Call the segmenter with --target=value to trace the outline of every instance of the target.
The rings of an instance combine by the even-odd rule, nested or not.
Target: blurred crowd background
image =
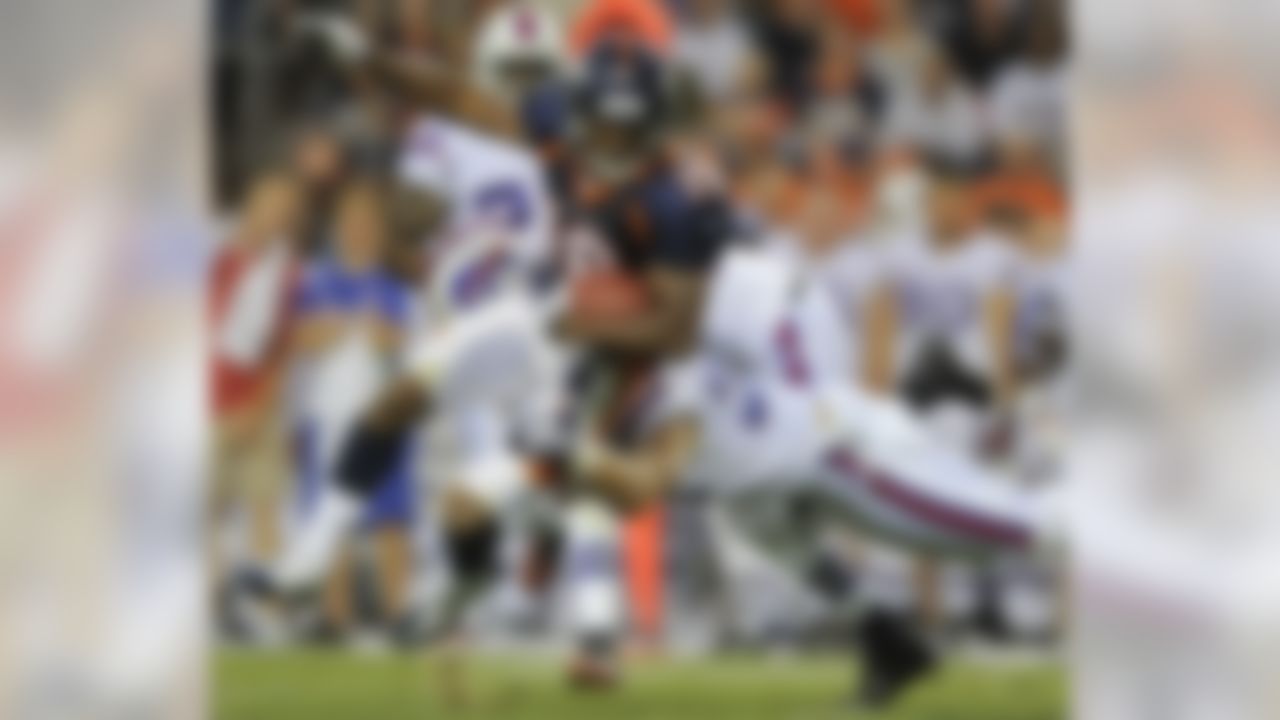
[[[668,56],[693,57],[694,74],[723,93],[703,120],[744,212],[780,219],[821,173],[804,159],[800,117],[853,128],[864,152],[836,165],[850,210],[848,242],[888,248],[925,205],[913,191],[921,143],[983,149],[971,197],[992,198],[983,214],[1026,278],[1029,258],[1059,264],[1063,217],[1072,219],[1072,322],[1073,396],[1082,398],[1070,441],[1071,479],[1089,490],[1074,518],[1072,703],[1078,717],[1274,717],[1277,637],[1275,399],[1276,194],[1278,189],[1276,4],[1238,0],[1073,0],[1070,99],[1065,90],[1061,9],[1026,0],[928,2],[722,2],[698,23],[692,3],[670,3]],[[0,8],[0,202],[9,296],[1,338],[6,418],[0,532],[0,699],[7,717],[117,716],[153,695],[200,717],[206,661],[195,515],[202,494],[205,417],[218,429],[209,458],[231,476],[238,460],[258,458],[264,470],[226,494],[216,568],[270,558],[291,526],[298,480],[290,443],[298,410],[282,388],[299,361],[284,340],[299,321],[288,312],[268,315],[272,352],[246,359],[244,392],[220,393],[215,413],[204,412],[204,368],[215,335],[201,322],[206,174],[215,179],[219,258],[282,256],[296,272],[335,251],[335,190],[373,160],[361,105],[375,104],[312,37],[314,17],[355,17],[385,43],[430,57],[464,57],[488,2],[274,2],[270,0],[29,0]],[[428,540],[410,543],[411,586],[426,582],[436,569]],[[420,515],[401,527],[412,537],[430,537],[430,474],[421,473]],[[830,77],[858,78],[856,93],[836,79],[817,103],[818,50],[831,50]],[[913,561],[899,558],[889,584],[916,596]],[[1014,417],[1033,413],[1039,383],[1021,382]],[[269,179],[308,190],[303,208],[268,190]],[[589,2],[545,2],[570,27]],[[920,97],[922,67],[933,67],[947,92]],[[669,549],[682,522],[681,497],[664,520]],[[669,628],[691,613],[677,596],[664,605]],[[954,120],[910,109],[946,97]],[[672,561],[667,595],[679,596],[681,564]],[[754,597],[781,585],[746,579]],[[739,57],[741,68],[697,57]],[[1030,35],[1057,39],[1030,52]],[[1026,288],[1004,275],[999,287]]]
[[[803,236],[827,238],[853,323],[868,341],[861,382],[901,395],[947,444],[1012,470],[1021,482],[1053,482],[1059,451],[1060,369],[1068,351],[1062,316],[1062,269],[1069,172],[1066,4],[1060,0],[214,0],[212,157],[222,237],[211,278],[211,342],[215,380],[215,581],[242,562],[270,562],[315,492],[309,420],[344,403],[343,384],[315,373],[316,358],[339,347],[344,327],[372,320],[379,352],[390,352],[424,330],[415,326],[414,302],[429,289],[404,281],[380,190],[361,179],[387,170],[401,148],[379,119],[389,105],[385,89],[348,70],[333,47],[333,33],[320,32],[335,16],[354,21],[377,46],[455,66],[460,75],[471,73],[472,46],[486,17],[502,7],[526,1],[559,23],[566,69],[609,22],[629,23],[661,54],[676,81],[682,120],[671,147],[695,176],[714,182],[731,198],[745,235],[788,229]],[[739,541],[699,498],[678,494],[656,515],[633,520],[625,562],[633,628],[638,638],[692,648],[720,648],[733,643],[803,645],[821,628],[821,611],[803,587],[775,580],[767,560]],[[370,513],[366,536],[330,584],[317,641],[368,639],[374,645],[386,620],[430,599],[433,572],[432,461],[409,462],[404,481]],[[940,626],[1004,640],[1054,638],[1057,623],[1053,583],[1024,567],[943,567],[853,537],[839,540],[866,575]],[[516,576],[481,611],[497,621],[482,624],[501,640],[519,637],[527,623]],[[314,278],[347,275],[369,277],[375,301],[334,309]],[[249,338],[221,336],[230,297],[257,294],[259,303],[234,303],[237,327],[252,326]],[[927,194],[928,176],[945,168],[949,192],[939,199]]]

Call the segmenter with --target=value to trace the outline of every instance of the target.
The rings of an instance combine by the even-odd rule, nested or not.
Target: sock
[[[339,486],[329,485],[323,489],[313,516],[307,521],[294,541],[290,543],[275,572],[275,581],[279,591],[287,594],[299,592],[312,588],[320,582],[329,568],[340,544],[356,526],[365,505],[364,499]]]
[[[596,639],[614,636],[620,631],[623,620],[623,603],[621,586],[619,548],[619,529],[617,521],[610,510],[596,499],[582,499],[574,502],[566,512],[567,558],[570,585],[568,601],[574,635],[584,639]]]

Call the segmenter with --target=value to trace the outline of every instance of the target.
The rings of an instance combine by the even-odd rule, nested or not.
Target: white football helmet
[[[473,71],[475,82],[484,89],[505,100],[514,101],[534,83],[560,72],[567,56],[563,29],[557,17],[530,0],[516,0],[500,6],[490,13],[480,28],[476,42],[473,60]]]

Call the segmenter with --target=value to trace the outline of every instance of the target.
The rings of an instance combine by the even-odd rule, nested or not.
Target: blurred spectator
[[[828,0],[827,4],[832,17],[842,21],[851,32],[860,37],[870,37],[879,31],[883,18],[882,0]]]
[[[979,418],[1009,402],[1012,392],[1010,352],[1012,313],[1009,284],[1013,260],[1010,246],[987,228],[975,211],[972,181],[954,169],[933,169],[929,183],[925,237],[893,245],[886,258],[886,270],[895,306],[892,337],[877,340],[896,359],[880,366],[896,368],[897,382],[912,406],[927,414],[958,405]],[[971,451],[976,430],[965,429],[951,438],[956,445]]]
[[[743,83],[753,51],[749,33],[729,0],[693,0],[689,5],[689,11],[678,26],[674,52],[674,58],[678,65],[691,74],[705,100],[714,103],[728,99]]]
[[[931,38],[922,29],[920,24],[911,12],[911,0],[881,0],[878,6],[876,30],[867,41],[867,56],[891,103],[899,93],[915,86],[920,76],[920,68],[931,51]]]
[[[718,102],[706,104],[710,127],[721,142],[730,170],[740,170],[749,165],[776,160],[774,154],[787,128],[787,121],[784,110],[769,91],[765,68],[757,56],[753,62],[747,62],[741,82],[736,92]]]
[[[797,206],[799,180],[783,160],[783,150],[791,123],[784,103],[772,94],[762,65],[756,64],[742,90],[732,101],[712,106],[715,137],[723,143],[722,151],[731,193],[738,207],[738,214],[753,233],[785,224],[793,214]]]
[[[427,0],[397,0],[394,4],[394,23],[391,27],[394,33],[392,44],[401,51],[429,54],[432,49],[433,37],[429,7]]]
[[[900,87],[891,100],[891,106],[885,126],[887,144],[892,147],[907,147],[950,164],[974,167],[981,163],[989,153],[991,139],[979,100],[971,89],[959,79],[942,53],[934,49],[926,54],[914,83]]]
[[[807,102],[796,131],[801,136],[835,140],[849,147],[868,148],[884,101],[882,89],[859,53],[860,48],[853,35],[841,25],[830,25],[821,32],[817,54],[806,78]]]
[[[991,111],[996,131],[1001,141],[1026,141],[1038,145],[1056,165],[1060,166],[1065,153],[1067,75],[1064,60],[1066,40],[1063,14],[1059,3],[1047,0],[1036,3],[1024,50],[998,74],[990,95]]]
[[[571,49],[581,57],[605,41],[632,43],[664,56],[671,50],[675,31],[672,20],[666,9],[659,0],[589,0],[580,11],[571,26],[569,33]]]
[[[393,353],[400,346],[410,304],[409,291],[383,265],[386,240],[383,202],[373,186],[360,182],[343,191],[337,207],[335,243],[331,252],[309,265],[297,301],[298,324],[294,345],[294,392],[298,409],[298,474],[305,512],[323,485],[333,479],[333,468],[344,435],[385,379]],[[365,518],[376,547],[384,619],[397,620],[405,606],[411,567],[409,527],[415,512],[414,490],[407,452],[392,481],[376,496]],[[330,595],[330,620],[341,627],[351,619],[345,602],[351,592],[340,571]]]
[[[263,50],[273,71],[268,96],[273,102],[275,111],[273,119],[279,132],[306,124],[311,119],[328,115],[334,112],[350,99],[352,78],[346,67],[317,29],[336,10],[328,3],[312,0],[308,2],[272,3],[264,30]]]
[[[978,204],[987,218],[999,224],[1018,228],[1042,225],[1061,225],[1065,218],[1067,207],[1062,184],[1039,146],[1027,140],[1010,137],[1000,146],[996,170],[980,184],[976,198]]]
[[[299,187],[302,213],[299,240],[300,249],[307,258],[326,251],[328,243],[327,233],[331,223],[331,210],[340,190],[345,169],[344,153],[339,141],[331,132],[319,127],[313,127],[304,132],[294,147],[292,161],[293,174]]]
[[[926,16],[960,76],[974,88],[985,89],[1004,65],[1017,54],[1023,45],[1026,29],[1026,0],[926,0],[924,4]]]
[[[755,16],[757,41],[767,63],[771,91],[795,108],[805,101],[805,90],[809,87],[810,71],[819,49],[819,35],[824,23],[823,5],[820,0],[769,0]]]
[[[1042,223],[1028,226],[1018,236],[1018,261],[1013,278],[1016,302],[1014,352],[1020,381],[1027,384],[1050,380],[1061,370],[1066,359],[1066,267],[1063,261],[1065,236],[1060,225]]]
[[[1015,243],[1018,259],[1014,280],[1017,300],[1015,347],[1019,380],[1027,382],[1047,380],[1060,366],[1065,352],[1062,301],[1065,295],[1064,274],[1061,261],[1067,209],[1067,201],[1061,184],[1053,174],[1038,145],[1023,139],[1010,139],[1001,147],[999,169],[979,186],[978,202],[989,221],[998,225]]]
[[[829,250],[867,226],[872,197],[869,177],[863,155],[836,136],[819,136],[810,140],[806,146],[801,175],[805,186],[804,210],[798,218],[805,233],[824,239]]]
[[[293,247],[299,212],[297,187],[283,177],[274,176],[261,180],[252,191],[241,223],[215,258],[210,282],[211,294],[212,384],[216,431],[213,512],[224,521],[230,512],[244,510],[250,515],[250,551],[258,560],[268,559],[277,547],[280,481],[284,473],[284,451],[278,392],[289,320],[287,300],[297,282],[298,270]],[[221,543],[214,543],[214,578],[222,571]]]

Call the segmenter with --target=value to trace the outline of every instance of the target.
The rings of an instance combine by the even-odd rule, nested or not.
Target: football
[[[635,317],[648,310],[651,298],[647,288],[640,280],[629,274],[617,271],[602,271],[583,276],[573,283],[571,297],[571,312],[579,317],[589,317],[593,319],[616,319],[622,322]]]

